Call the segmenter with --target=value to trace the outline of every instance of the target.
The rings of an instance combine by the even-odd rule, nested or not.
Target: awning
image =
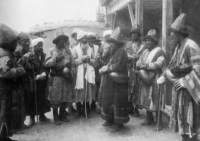
[[[131,2],[131,3],[134,7],[135,3],[135,0],[112,0],[107,6],[108,14],[112,14],[128,6],[128,3]],[[160,9],[161,11],[162,7],[162,0],[144,0],[144,9],[149,10],[153,10],[158,9],[156,10]]]
[[[108,7],[108,14],[110,14],[115,13],[115,12],[120,10],[127,6],[129,2],[132,2],[134,0],[115,0],[111,2]]]

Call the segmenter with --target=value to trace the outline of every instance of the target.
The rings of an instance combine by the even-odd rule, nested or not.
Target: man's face
[[[82,49],[85,50],[88,48],[88,43],[86,41],[82,41],[81,44]]]
[[[151,49],[155,46],[155,44],[151,39],[147,39],[146,38],[145,43],[146,48]]]
[[[58,40],[57,46],[56,44],[57,48],[62,49],[62,48],[66,48],[68,42],[64,41],[65,40],[60,40],[59,42]]]
[[[90,42],[89,45],[90,47],[94,47],[94,44]]]
[[[131,40],[133,41],[137,41],[139,39],[139,35],[136,33],[132,33],[131,36]]]
[[[103,55],[101,56],[105,57],[109,52],[109,49],[110,45],[108,43],[104,42],[103,45]]]
[[[109,43],[109,51],[112,55],[115,49],[116,44],[112,43]]]
[[[23,53],[27,53],[29,51],[30,47],[30,39],[21,39],[19,42],[19,43],[22,47],[22,49]]]
[[[65,43],[65,47],[68,48],[70,47],[70,45],[69,41],[66,41]]]
[[[73,38],[73,39],[77,41],[77,34],[75,34]]]
[[[170,39],[171,43],[170,41],[171,47],[176,47],[178,43],[179,44],[180,43],[180,39],[178,34],[174,32],[171,32],[170,35]]]
[[[44,43],[40,42],[34,47],[34,52],[37,53],[42,53],[43,51],[43,44]]]

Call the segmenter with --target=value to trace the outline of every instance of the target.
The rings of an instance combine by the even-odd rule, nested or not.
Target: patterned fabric
[[[1,68],[0,71],[0,125],[1,129],[7,127],[8,123],[7,121],[11,121],[12,120],[7,118],[11,118],[12,115],[11,114],[12,111],[11,106],[12,90],[13,82],[12,80],[16,78],[16,77],[20,75],[21,71],[20,72],[21,67],[17,66],[16,67],[14,63],[14,59],[13,57],[10,53],[5,50],[1,48],[0,49],[0,63],[1,61],[0,68]],[[8,136],[6,135],[2,135],[2,129],[0,132],[0,136]],[[9,127],[10,129],[10,126]]]
[[[153,73],[157,75],[156,76],[152,81],[151,85],[147,85],[146,83],[141,80],[140,81],[139,96],[140,94],[139,101],[139,105],[142,106],[142,107],[152,111],[156,111],[158,107],[158,101],[159,97],[158,95],[159,93],[158,86],[155,81],[156,79],[159,75],[159,73],[163,66],[165,61],[165,58],[163,53],[160,47],[157,47],[151,50],[151,51],[147,49],[144,50],[139,59],[137,62],[138,67],[139,66],[142,64],[147,64],[147,68],[149,68],[146,70],[147,74]]]
[[[77,77],[75,89],[79,90],[84,88],[84,79],[89,83],[94,85],[95,83],[95,71],[93,66],[88,63],[82,63],[77,66]],[[81,59],[83,56],[83,52],[81,48],[80,43],[76,48],[76,57],[74,58],[79,59]],[[91,56],[90,57],[92,60],[93,53],[94,53],[90,47],[88,45],[87,51],[85,55]]]
[[[97,99],[96,98],[95,91],[95,85],[93,85],[89,83],[86,82],[86,85],[85,85],[83,90],[76,90],[75,96],[76,98],[76,102],[81,102],[83,104],[85,101],[90,103],[91,104],[93,100]]]
[[[79,44],[75,47],[74,54],[74,58],[77,66],[76,67],[77,72],[76,75],[75,91],[76,99],[75,101],[77,102],[81,102],[81,103],[85,102],[85,101],[90,103],[91,105],[93,100],[94,102],[96,98],[95,87],[95,70],[91,62],[89,63],[84,63],[81,61],[83,56],[83,55],[87,55],[90,57],[90,61],[94,59],[94,53],[90,47],[88,46],[87,50],[84,53],[83,51],[80,44]]]
[[[58,106],[63,103],[65,102],[69,102],[69,103],[73,102],[72,87],[72,81],[71,77],[65,77],[67,76],[62,73],[62,70],[66,67],[70,70],[69,72],[69,76],[71,76],[72,55],[71,52],[65,49],[61,49],[54,48],[51,52],[51,58],[46,62],[46,66],[50,67],[51,69],[51,77],[49,80],[49,94],[48,98],[52,106]],[[56,71],[54,70],[61,70],[60,72]]]
[[[200,115],[199,114],[198,110],[194,110],[195,107],[195,109],[199,109],[199,105],[196,104],[193,99],[189,93],[186,89],[182,89],[177,92],[178,96],[173,98],[175,98],[178,100],[174,100],[173,105],[173,109],[172,118],[175,122],[176,124],[176,120],[178,121],[178,125],[179,133],[183,135],[184,134],[186,134],[191,136],[198,130],[195,130],[194,125],[196,126],[196,129],[199,128],[199,121],[198,123],[196,119],[198,119]],[[200,68],[200,49],[198,45],[195,42],[188,38],[187,38],[183,41],[182,41],[181,45],[176,47],[174,54],[170,63],[170,67],[172,68],[175,66],[192,65],[194,70],[199,77]],[[187,77],[191,74],[190,73],[183,77],[185,78]],[[196,87],[199,87],[200,85],[196,85]]]
[[[73,102],[72,99],[73,101],[72,92],[72,86],[71,82],[68,82],[65,78],[61,77],[54,76],[56,77],[52,77],[50,81],[52,81],[52,85],[49,86],[49,94],[48,98],[51,104],[53,105],[57,105],[57,106],[61,104],[66,102],[69,103]]]
[[[102,118],[108,121],[113,121],[116,123],[125,123],[129,121],[128,112],[128,82],[126,83],[117,83],[112,80],[109,75],[109,73],[105,73],[107,74],[103,74],[103,80],[101,83],[101,101],[102,108],[101,112]],[[128,75],[128,70],[127,66],[128,60],[127,55],[124,49],[122,48],[118,48],[113,55],[112,55],[108,64],[109,68],[109,72],[115,72],[120,73],[126,75]]]
[[[1,90],[0,95],[0,99],[5,99],[6,97],[6,96],[3,91],[5,90],[9,90],[10,89],[12,85],[11,86],[12,82],[11,79],[17,77],[19,72],[19,67],[14,65],[14,59],[10,54],[10,53],[5,50],[1,48],[0,49],[0,88]]]

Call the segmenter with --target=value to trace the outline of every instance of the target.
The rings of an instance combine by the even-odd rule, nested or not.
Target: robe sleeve
[[[158,57],[156,61],[149,64],[148,64],[147,68],[149,69],[147,70],[154,70],[161,69],[163,66],[165,61],[165,57],[163,56],[159,56],[161,57]]]
[[[50,67],[54,67],[56,64],[56,59],[57,53],[56,52],[52,50],[50,54],[51,57],[50,58],[47,62],[46,60],[45,66]]]
[[[77,65],[84,63],[82,62],[82,58],[79,58],[77,53],[78,52],[74,51],[73,56],[74,60],[74,64]]]
[[[24,72],[25,74],[25,71],[22,66],[18,65],[20,66],[13,66],[12,63],[13,63],[11,59],[9,58],[11,57],[6,56],[5,57],[1,57],[0,60],[0,77],[3,78],[9,79],[12,78],[17,77],[23,74]]]
[[[34,68],[33,63],[30,62],[29,57],[30,56],[24,56],[20,59],[19,64],[24,67],[25,70],[32,70]]]
[[[91,56],[89,64],[93,66],[94,68],[95,65],[95,63],[96,59],[95,61],[96,55],[95,57],[95,52],[96,51],[92,50]]]
[[[188,50],[188,54],[187,54],[190,60],[191,66],[192,64],[193,69],[197,74],[199,77],[200,79],[200,49],[197,45],[195,46],[189,46],[187,50],[186,51]],[[187,76],[188,75],[184,76],[187,77]]]

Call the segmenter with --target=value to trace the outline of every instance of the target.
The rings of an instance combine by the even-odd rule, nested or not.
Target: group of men
[[[146,118],[143,125],[153,125],[159,121],[160,115],[159,113],[160,109],[160,103],[162,100],[160,97],[161,93],[164,93],[164,88],[167,81],[173,85],[172,92],[172,110],[171,119],[177,126],[183,141],[195,140],[199,140],[198,136],[199,134],[199,102],[200,80],[199,82],[200,70],[200,48],[196,42],[189,38],[190,32],[185,20],[187,15],[182,12],[171,25],[169,31],[170,35],[169,46],[173,53],[168,61],[167,55],[159,45],[158,31],[155,29],[151,29],[143,39],[141,38],[140,29],[135,29],[131,31],[131,42],[123,43],[116,31],[114,31],[106,41],[104,50],[109,50],[110,48],[109,60],[99,71],[102,77],[100,90],[101,100],[101,115],[105,121],[104,126],[115,126],[121,129],[124,123],[128,122],[130,113],[137,117],[140,115],[139,109],[146,109]],[[106,44],[108,44],[108,49]]]
[[[35,39],[31,41],[29,35],[24,33],[17,34],[16,32],[9,27],[1,23],[0,28],[0,50],[1,56],[0,60],[1,64],[1,71],[0,73],[1,77],[0,84],[1,82],[0,99],[1,103],[0,118],[0,135],[1,139],[6,139],[6,137],[12,134],[11,130],[12,131],[23,128],[27,125],[28,126],[34,125],[35,119],[35,115],[38,115],[41,121],[46,121],[47,119],[44,114],[50,110],[46,97],[45,93],[45,89],[47,85],[47,71],[43,65],[45,59],[45,55],[43,51],[43,42],[44,42],[42,38]]]
[[[44,114],[50,111],[51,106],[53,109],[53,113],[55,124],[61,124],[61,121],[68,121],[67,116],[66,107],[70,111],[76,110],[79,115],[88,118],[90,111],[96,107],[100,112],[102,117],[105,121],[103,125],[107,127],[114,126],[119,130],[123,128],[123,125],[129,121],[129,113],[139,118],[140,114],[140,109],[146,109],[146,119],[143,125],[153,125],[158,121],[159,115],[160,93],[163,92],[163,86],[167,80],[173,84],[173,108],[172,117],[177,125],[183,141],[194,140],[198,140],[199,118],[199,98],[198,94],[200,89],[200,48],[193,40],[189,39],[189,31],[185,24],[185,19],[186,15],[183,13],[175,20],[170,29],[171,44],[171,48],[174,52],[168,64],[166,60],[166,54],[159,45],[159,39],[158,30],[152,28],[142,39],[140,29],[135,29],[130,32],[131,40],[125,41],[119,28],[113,31],[109,30],[104,32],[102,41],[98,40],[95,36],[88,33],[73,33],[70,38],[66,35],[59,35],[53,41],[54,47],[50,53],[50,57],[46,57],[43,48],[44,39],[40,38],[32,39],[25,33],[16,34],[12,29],[5,25],[0,24],[0,138],[4,139],[8,137],[10,133],[8,129],[14,130],[33,125],[35,121],[49,121]]]

